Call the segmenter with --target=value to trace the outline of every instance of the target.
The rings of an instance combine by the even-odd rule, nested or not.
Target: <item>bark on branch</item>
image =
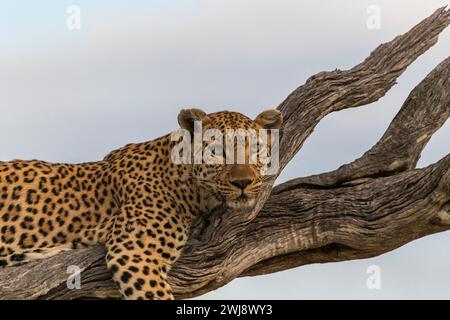
[[[196,222],[185,250],[170,272],[170,281],[178,299],[201,295],[217,288],[240,276],[252,276],[274,272],[312,263],[349,260],[377,256],[418,238],[450,229],[450,155],[435,164],[423,169],[414,169],[424,147],[436,130],[441,127],[450,115],[450,58],[446,58],[412,92],[380,141],[360,158],[331,172],[292,180],[271,189],[276,176],[266,180],[257,208],[251,212],[217,212]],[[322,72],[308,79],[304,85],[296,89],[279,107],[285,119],[280,146],[280,163],[282,169],[298,151],[321,119],[331,112],[364,105],[380,99],[394,84],[396,80],[415,59],[437,42],[438,35],[450,22],[450,11],[442,7],[408,32],[375,49],[364,62],[346,71]],[[0,269],[0,299],[62,299],[104,297],[118,294],[105,267],[103,248],[99,246],[86,249],[66,252],[46,260]],[[82,270],[82,287],[78,290],[67,290],[67,268],[75,264]]]

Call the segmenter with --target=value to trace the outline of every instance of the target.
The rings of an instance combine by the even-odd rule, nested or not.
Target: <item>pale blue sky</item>
[[[100,159],[111,150],[127,143],[152,139],[175,129],[178,109],[191,106],[201,107],[208,111],[235,110],[254,116],[263,109],[275,106],[311,75],[320,71],[351,67],[363,59],[378,45],[406,31],[448,1],[430,0],[364,1],[350,0],[334,1],[258,0],[88,1],[11,1],[2,1],[0,13],[0,160],[36,158],[56,162],[80,162]],[[450,298],[450,233],[444,233],[416,241],[383,256],[367,260],[308,266],[262,277],[238,279],[221,289],[209,294],[204,298]],[[377,141],[413,87],[450,53],[450,29],[441,34],[439,43],[416,61],[399,80],[397,85],[381,100],[365,107],[347,110],[327,116],[318,126],[301,151],[280,176],[279,182],[296,177],[331,170],[359,156]],[[450,125],[448,121],[429,143],[419,164],[425,166],[436,161],[449,152]],[[372,264],[380,266],[382,273],[382,289],[374,291],[366,289],[366,267]],[[69,31],[66,27],[66,7],[72,3],[81,7],[81,31]],[[373,4],[381,7],[381,30],[370,30],[366,28],[367,7]]]

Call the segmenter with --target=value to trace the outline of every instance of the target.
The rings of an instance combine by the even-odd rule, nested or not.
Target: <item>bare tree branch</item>
[[[366,60],[349,70],[343,71],[337,70],[330,72],[322,72],[309,78],[305,84],[294,91],[279,107],[283,112],[285,121],[281,152],[281,165],[285,166],[301,147],[306,139],[312,132],[317,123],[326,115],[332,112],[364,105],[377,101],[395,84],[397,79],[413,61],[437,42],[439,33],[450,24],[450,11],[445,8],[441,8],[403,35],[397,37],[393,40],[380,46],[374,50]]]
[[[361,179],[377,176],[388,176],[406,170],[415,168],[423,149],[435,132],[443,125],[450,115],[450,57],[441,63],[418,85],[413,90],[383,136],[374,147],[365,153],[362,157],[331,172],[295,179],[274,188],[273,194],[302,184],[309,184],[324,187],[344,183],[348,184],[361,182]]]
[[[450,154],[439,162],[424,169],[411,170],[387,177],[380,177],[355,186],[341,186],[330,188],[318,189],[300,186],[271,196],[263,209],[247,231],[243,246],[238,249],[247,252],[258,250],[254,254],[260,261],[249,266],[241,275],[258,275],[283,270],[305,264],[341,261],[372,257],[390,251],[418,238],[450,229]],[[257,244],[264,239],[264,247]],[[272,227],[275,218],[277,222],[276,227]],[[270,258],[260,260],[264,255]]]
[[[412,92],[380,141],[361,158],[330,173],[292,180],[272,189],[275,176],[268,179],[257,206],[252,212],[216,212],[197,221],[182,256],[174,265],[169,276],[177,298],[194,297],[215,289],[240,276],[265,274],[311,263],[350,260],[379,255],[420,237],[450,229],[450,155],[435,164],[423,169],[414,169],[422,150],[434,132],[443,124],[450,114],[450,59],[446,58]],[[365,61],[349,70],[343,71],[322,72],[312,77],[302,86],[296,89],[280,106],[285,119],[280,148],[280,160],[282,169],[296,153],[321,119],[332,112],[364,105],[379,99],[394,85],[397,78],[416,58],[436,43],[438,35],[450,22],[450,10],[441,8],[403,35],[377,48]],[[104,264],[104,249],[98,246],[85,249],[62,253],[52,258],[0,270],[0,299],[66,299],[118,295]],[[67,268],[70,264],[79,266],[82,272],[82,288],[78,290],[67,290]]]

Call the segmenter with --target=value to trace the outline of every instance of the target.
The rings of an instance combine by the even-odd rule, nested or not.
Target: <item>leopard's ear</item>
[[[204,111],[200,109],[193,108],[191,109],[182,109],[178,115],[178,122],[181,128],[185,129],[192,133],[193,133],[194,129],[194,122],[197,121],[202,121],[204,125],[205,124],[209,121],[209,119],[207,115]]]
[[[270,109],[264,111],[257,116],[254,121],[259,124],[262,128],[267,129],[279,129],[283,123],[283,119],[282,115],[280,111],[276,109]]]

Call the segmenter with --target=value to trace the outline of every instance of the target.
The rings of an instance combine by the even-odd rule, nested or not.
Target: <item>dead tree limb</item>
[[[194,297],[218,288],[237,277],[266,274],[307,264],[349,260],[376,256],[399,247],[418,238],[450,229],[450,155],[427,168],[415,169],[422,150],[435,131],[441,127],[450,115],[450,58],[446,58],[411,93],[379,142],[360,158],[331,172],[292,180],[272,188],[276,176],[267,179],[256,209],[251,212],[216,212],[195,222],[187,247],[170,272],[170,280],[177,298]],[[300,149],[319,121],[331,112],[365,105],[379,99],[395,84],[397,79],[414,60],[437,42],[438,35],[450,22],[450,11],[442,7],[406,33],[375,49],[366,60],[349,70],[322,72],[309,78],[304,85],[293,91],[279,107],[285,119],[280,146],[280,164],[282,169]],[[0,299],[63,299],[105,297],[116,292],[105,266],[103,248],[97,247],[62,253],[52,258],[0,270]],[[67,268],[76,264],[82,272],[82,289],[72,290],[67,289]]]

